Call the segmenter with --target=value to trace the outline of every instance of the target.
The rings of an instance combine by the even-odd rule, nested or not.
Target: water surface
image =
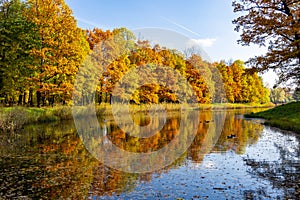
[[[251,110],[231,110],[229,111],[201,111],[197,125],[197,133],[189,149],[170,165],[158,170],[147,173],[128,173],[109,168],[100,162],[89,153],[77,133],[73,121],[51,124],[30,125],[18,133],[12,134],[0,133],[0,199],[289,199],[296,199],[299,195],[300,180],[299,139],[295,135],[262,125],[260,120],[247,120],[242,117],[242,113],[251,112]],[[180,118],[184,118],[186,114],[178,113],[171,113],[167,118],[161,131],[147,138],[138,138],[130,135],[118,128],[112,117],[99,118],[100,130],[115,145],[127,151],[139,153],[144,152],[155,151],[165,146],[174,139],[180,127]],[[107,142],[101,137],[89,134],[95,130],[88,130],[86,136],[92,148]],[[149,116],[140,113],[133,116],[135,123],[143,125],[149,124]],[[184,136],[189,134],[190,127],[184,127]],[[180,140],[185,140],[183,136]]]

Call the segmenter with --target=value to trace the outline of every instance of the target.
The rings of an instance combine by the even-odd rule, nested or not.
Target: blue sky
[[[172,30],[184,35],[201,45],[212,61],[228,60],[233,59],[233,60],[240,59],[245,61],[251,57],[263,54],[266,50],[257,46],[243,47],[237,44],[240,35],[234,31],[234,25],[230,22],[239,15],[233,13],[233,11],[230,0],[189,0],[185,1],[181,0],[106,0],[65,0],[73,11],[80,27],[91,29],[95,27],[106,29],[125,27],[132,30],[142,28],[153,27]],[[265,81],[272,85],[274,81],[274,74],[269,74],[263,76]]]

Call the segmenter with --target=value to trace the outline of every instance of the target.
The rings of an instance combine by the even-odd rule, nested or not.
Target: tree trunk
[[[23,101],[23,95],[21,94],[20,93],[18,101],[18,105],[21,106]]]
[[[98,96],[98,100],[99,106],[102,102],[102,92],[99,92]]]
[[[23,105],[26,105],[26,92],[24,92],[23,97]]]
[[[36,92],[37,98],[37,107],[40,107],[41,97],[41,92],[39,91]]]
[[[111,104],[111,101],[112,95],[113,94],[109,93],[108,103]]]
[[[33,107],[33,94],[32,90],[29,90],[29,94],[28,101],[29,106]]]

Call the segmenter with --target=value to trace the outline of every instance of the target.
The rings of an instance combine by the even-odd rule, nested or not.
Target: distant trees
[[[128,99],[128,95],[130,95],[131,102],[137,104],[144,103],[179,102],[178,97],[172,89],[159,84],[159,80],[164,80],[167,84],[180,86],[181,84],[179,75],[185,78],[190,84],[194,91],[199,103],[211,103],[211,98],[209,88],[204,77],[212,78],[211,73],[207,66],[210,64],[203,62],[200,56],[194,55],[188,60],[184,59],[184,56],[174,50],[167,49],[156,45],[152,47],[148,41],[139,41],[135,42],[135,37],[129,30],[123,28],[110,31],[104,31],[97,29],[87,31],[88,39],[91,50],[95,51],[92,54],[100,60],[111,61],[102,63],[103,73],[99,80],[99,86],[96,93],[96,101],[99,103],[106,102],[110,102],[113,90],[118,82],[122,81],[121,83],[126,86],[128,91],[124,91],[124,88],[120,88],[115,94],[118,101],[123,102],[125,98]],[[145,79],[151,79],[154,84],[143,85],[135,91],[131,91],[134,86],[139,84],[139,80],[143,79],[143,75]],[[131,74],[130,79],[122,79],[123,75],[133,68],[137,68],[140,74]],[[176,88],[180,96],[188,102],[188,97],[192,94],[187,94],[185,90],[180,91]],[[167,73],[158,71],[158,66],[165,68],[172,69],[178,73]],[[100,45],[101,51],[97,50]]]
[[[281,103],[285,102],[286,97],[285,96],[285,92],[283,88],[274,88],[276,89],[272,89],[271,92],[270,96],[271,102],[276,103]]]
[[[148,41],[137,41],[133,33],[125,28],[104,31],[97,28],[85,31],[78,28],[70,8],[65,4],[64,0],[0,0],[0,103],[8,105],[14,104],[36,106],[52,106],[56,104],[71,104],[73,95],[77,96],[78,104],[88,104],[95,101],[100,104],[104,102],[110,103],[114,92],[114,96],[121,104],[128,96],[132,104],[169,102],[178,103],[180,99],[185,102],[191,102],[191,96],[195,95],[197,103],[222,103],[226,102],[243,103],[253,102],[258,103],[268,102],[268,90],[263,86],[261,78],[256,74],[246,74],[243,62],[237,61],[229,65],[222,63],[209,63],[199,56],[199,51],[192,49],[187,50],[185,56],[180,52],[157,45],[151,46]],[[139,88],[134,88],[145,78],[151,79],[153,83],[140,86]],[[131,69],[140,70],[140,75],[134,74],[129,77],[123,78]],[[114,91],[116,85],[121,81],[125,87]],[[189,83],[193,91],[185,90],[185,80]],[[74,85],[76,77],[79,84],[74,93]],[[162,69],[171,69],[170,73],[164,73]],[[80,67],[81,78],[76,76]],[[158,84],[159,80],[164,80],[165,84]],[[173,84],[176,87],[170,88]]]
[[[232,103],[265,103],[269,102],[269,90],[264,87],[261,76],[260,78],[257,73],[252,73],[254,74],[247,73],[243,61],[238,60],[234,62],[228,67],[224,62],[217,63],[217,67],[222,75],[224,85],[228,101]]]
[[[256,73],[252,74],[247,74],[243,61],[235,61],[229,67],[224,63],[209,63],[196,54],[192,54],[187,57],[176,51],[162,47],[158,45],[151,46],[148,41],[140,41],[134,42],[134,38],[127,29],[116,29],[112,31],[104,31],[96,29],[87,32],[91,50],[95,50],[99,44],[106,54],[106,48],[112,54],[119,49],[119,45],[115,42],[120,40],[117,35],[121,33],[127,37],[120,37],[127,41],[127,44],[131,44],[130,52],[122,54],[109,63],[105,71],[99,81],[99,86],[96,95],[98,103],[105,102],[109,102],[114,88],[118,82],[122,80],[122,84],[127,85],[127,89],[136,84],[140,77],[131,77],[129,81],[122,79],[122,76],[127,73],[130,69],[137,68],[140,72],[139,76],[144,76],[153,80],[158,83],[158,79],[165,78],[172,84],[176,83],[180,86],[179,77],[173,74],[164,78],[165,74],[157,72],[155,66],[160,66],[170,68],[176,71],[189,82],[197,98],[197,103],[222,103],[226,102],[239,103],[265,103],[269,102],[269,90],[264,87],[261,77]],[[178,102],[179,99],[171,89],[158,84],[149,84],[141,87],[136,91],[124,91],[121,89],[115,94],[120,102],[131,94],[131,102],[139,104],[144,103]],[[180,96],[186,96],[185,102],[189,102],[188,94],[184,91],[180,91]],[[98,60],[101,60],[104,56],[100,50]],[[121,45],[122,47],[127,45]]]
[[[235,30],[238,32],[241,31],[241,38],[239,41],[240,44],[245,45],[256,44],[260,46],[268,46],[268,53],[262,56],[258,56],[249,60],[248,63],[253,66],[255,70],[264,71],[269,69],[273,69],[279,74],[279,82],[283,82],[290,79],[296,82],[300,80],[299,72],[300,74],[300,0],[294,0],[239,0],[233,2],[234,12],[242,13],[243,15],[234,20],[233,22],[236,26]]]
[[[294,95],[291,88],[286,88],[276,87],[278,88],[271,89],[270,98],[271,102],[276,103],[274,104],[281,103],[286,103],[291,102],[297,100],[297,97],[294,92]],[[297,88],[295,91],[296,92]]]

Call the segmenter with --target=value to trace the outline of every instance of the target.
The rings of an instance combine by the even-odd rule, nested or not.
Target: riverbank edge
[[[23,128],[23,126],[28,124],[57,122],[65,120],[73,120],[72,106],[57,106],[55,107],[44,107],[40,108],[30,107],[0,107],[0,130],[6,132],[16,131],[17,130]],[[225,104],[195,104],[191,105],[179,104],[159,104],[156,111],[163,111],[162,107],[169,111],[190,110],[218,110],[237,109],[260,108],[264,108],[273,107],[274,105],[270,103],[266,104],[233,104],[227,103]],[[109,104],[96,105],[95,110],[97,116],[107,116],[112,115],[112,106]],[[135,112],[145,112],[149,110],[150,105],[129,105],[131,111]],[[93,109],[86,107],[81,107],[84,109],[76,109],[76,111],[80,112],[75,114],[79,115],[86,116],[93,113]],[[121,113],[125,113],[127,106],[121,105],[114,105],[114,110]]]
[[[275,127],[283,130],[290,131],[297,133],[299,136],[300,132],[300,102],[294,102],[287,104],[278,106],[268,110],[261,112],[256,113],[252,113],[244,115],[245,118],[261,118],[267,120],[263,123],[266,125]]]

